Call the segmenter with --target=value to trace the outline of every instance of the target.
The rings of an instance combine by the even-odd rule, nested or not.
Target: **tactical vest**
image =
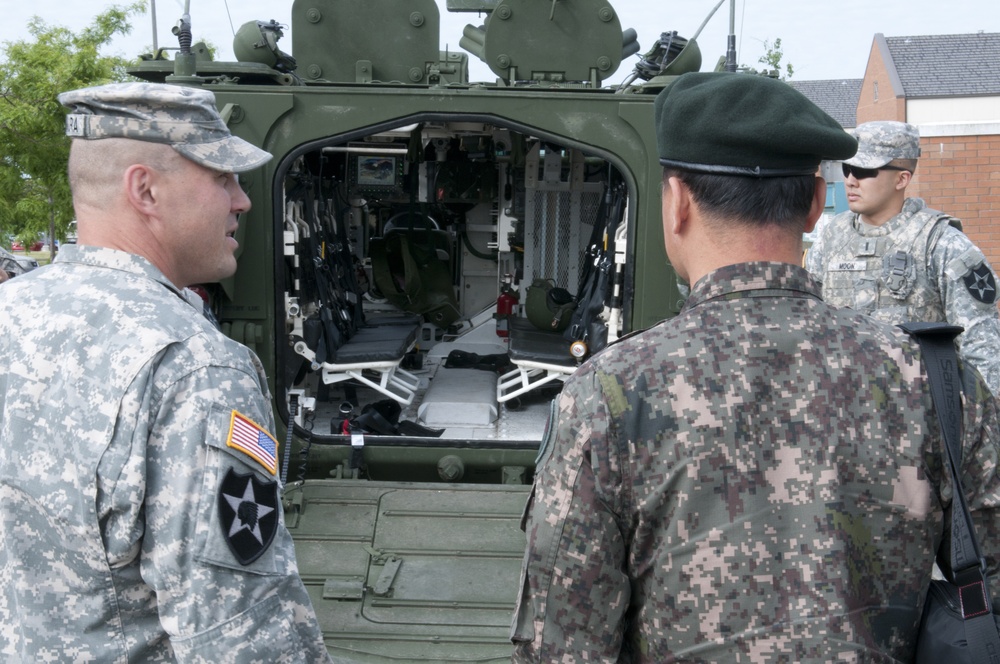
[[[849,307],[887,323],[896,324],[909,320],[944,321],[946,316],[940,294],[927,269],[932,243],[949,223],[961,229],[961,222],[939,211],[927,208],[919,197],[905,200],[902,212],[880,227],[864,229],[864,235],[857,227],[860,223],[857,214],[849,212],[838,215],[822,230],[821,245],[826,254],[823,258],[823,299],[836,307]]]

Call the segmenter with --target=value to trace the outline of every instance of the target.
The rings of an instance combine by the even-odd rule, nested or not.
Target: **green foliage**
[[[117,35],[130,33],[129,16],[145,12],[146,0],[138,0],[129,6],[113,6],[95,17],[92,24],[77,34],[63,27],[49,26],[35,16],[26,28],[33,39],[7,42],[0,46],[0,209],[0,238],[10,234],[26,240],[51,231],[63,238],[73,213],[66,170],[70,140],[65,136],[65,110],[55,97],[61,92],[83,87],[128,79],[125,58],[101,56],[99,51]]]
[[[776,77],[782,80],[786,80],[794,75],[794,69],[793,65],[789,63],[784,66],[784,72],[782,72],[782,66],[781,61],[784,55],[781,49],[781,38],[776,38],[773,43],[765,39],[763,43],[766,52],[758,59],[758,63],[765,66],[763,70],[758,70],[755,68],[744,65],[740,68],[750,73]]]

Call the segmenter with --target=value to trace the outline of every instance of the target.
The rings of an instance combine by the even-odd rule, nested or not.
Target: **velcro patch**
[[[272,475],[276,475],[277,469],[277,457],[278,443],[267,431],[248,418],[237,411],[232,411],[230,428],[226,443],[228,447],[236,449],[246,454],[258,462]]]
[[[985,614],[990,612],[990,608],[986,601],[986,594],[983,582],[977,582],[959,588],[959,593],[962,612],[965,619]]]
[[[258,559],[272,543],[278,524],[278,481],[261,482],[254,474],[240,474],[230,468],[219,487],[218,505],[221,527],[227,544],[239,563],[246,566]]]
[[[66,131],[66,135],[72,137],[85,137],[87,134],[87,116],[82,114],[68,114],[65,119]]]
[[[971,296],[975,299],[986,304],[992,304],[996,302],[997,296],[997,286],[995,278],[989,267],[985,263],[981,263],[963,276],[963,280]]]

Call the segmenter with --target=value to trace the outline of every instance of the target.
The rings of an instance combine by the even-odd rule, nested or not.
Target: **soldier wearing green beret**
[[[801,266],[802,234],[812,228],[825,206],[825,182],[815,174],[822,159],[847,159],[855,153],[857,142],[826,114],[781,81],[734,73],[693,73],[680,76],[655,100],[656,126],[663,173],[662,206],[666,254],[678,275],[693,286],[679,315],[614,344],[585,363],[566,383],[558,402],[557,419],[542,454],[524,519],[527,541],[520,594],[512,628],[515,662],[771,662],[910,661],[950,496],[940,467],[942,443],[918,347],[905,332],[848,309],[837,309],[821,301],[819,286]],[[970,505],[991,573],[1000,564],[1000,407],[976,371],[967,368],[963,468]]]
[[[235,175],[262,166],[271,155],[232,135],[217,110],[211,91],[170,85],[127,83],[64,92],[58,99],[70,109],[65,123],[72,142],[68,167],[78,225],[78,244],[63,247],[54,262],[4,286],[0,302],[0,500],[0,653],[6,662],[329,662],[312,603],[297,571],[293,545],[283,520],[270,396],[261,363],[249,349],[221,334],[187,287],[223,279],[235,273],[239,216],[251,206]]]
[[[1000,395],[1000,322],[997,276],[979,247],[962,232],[961,222],[948,214],[929,208],[921,198],[905,196],[914,175],[921,152],[919,132],[915,125],[893,121],[874,121],[861,124],[851,132],[859,140],[859,152],[842,164],[849,210],[838,215],[823,226],[806,257],[806,267],[823,286],[823,299],[836,306],[847,306],[894,325],[908,321],[946,322],[965,328],[958,338],[959,353],[979,370],[995,394]]]

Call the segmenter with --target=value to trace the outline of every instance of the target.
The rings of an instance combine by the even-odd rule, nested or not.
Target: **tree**
[[[47,230],[51,238],[65,236],[73,212],[66,170],[70,140],[65,134],[65,110],[56,98],[60,92],[93,85],[128,80],[125,69],[129,62],[123,58],[101,56],[98,51],[116,35],[130,33],[129,17],[145,11],[145,0],[139,0],[128,6],[113,6],[95,17],[92,24],[77,34],[65,28],[48,26],[36,16],[26,26],[34,41],[23,40],[4,43],[0,49],[0,237],[14,235],[24,240],[33,239]]]
[[[765,39],[763,43],[766,52],[758,59],[758,63],[765,65],[764,71],[759,71],[755,68],[744,65],[740,68],[754,74],[770,75],[785,80],[792,77],[794,73],[794,67],[790,63],[785,65],[784,75],[782,75],[782,68],[781,61],[783,57],[783,52],[781,49],[781,38],[776,38],[773,43]]]

